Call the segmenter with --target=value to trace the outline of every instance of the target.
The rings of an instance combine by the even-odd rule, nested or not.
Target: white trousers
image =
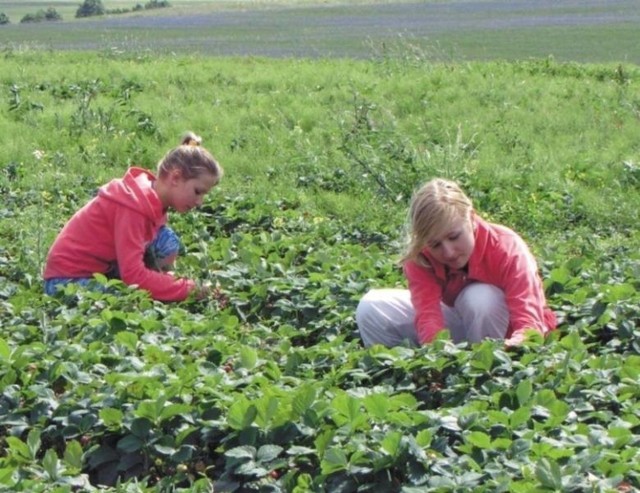
[[[464,288],[456,299],[453,308],[441,303],[446,328],[450,331],[451,338],[455,344],[464,341],[478,342],[485,338],[504,339],[509,323],[509,314],[503,291],[493,285],[481,283],[473,283]],[[410,291],[403,289],[374,289],[365,294],[359,303],[356,312],[356,321],[365,347],[380,344],[390,347],[404,344],[419,345],[415,324],[415,311],[410,299]]]

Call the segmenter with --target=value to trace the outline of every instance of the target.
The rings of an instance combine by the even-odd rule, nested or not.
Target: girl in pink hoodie
[[[113,180],[99,189],[97,196],[75,213],[62,229],[49,251],[43,275],[46,294],[53,294],[61,287],[71,282],[86,285],[92,283],[94,273],[100,273],[148,291],[153,298],[162,301],[178,301],[186,299],[192,292],[200,298],[207,294],[207,288],[197,287],[193,280],[176,278],[169,270],[179,251],[180,243],[174,232],[166,226],[168,209],[183,213],[201,205],[204,197],[222,178],[223,170],[213,156],[201,145],[201,138],[189,131],[179,146],[169,151],[158,164],[157,176],[146,170],[134,167],[130,168],[122,178]]]
[[[521,237],[506,227],[486,222],[475,213],[471,201],[454,182],[442,179],[434,179],[423,185],[413,197],[409,213],[410,239],[407,251],[401,261],[409,289],[375,289],[368,292],[359,303],[356,312],[356,319],[364,345],[382,344],[390,347],[408,342],[417,345],[431,342],[442,329],[449,329],[453,342],[476,342],[486,338],[505,339],[508,346],[522,342],[526,329],[533,329],[545,334],[556,327],[556,316],[547,306],[536,261]]]

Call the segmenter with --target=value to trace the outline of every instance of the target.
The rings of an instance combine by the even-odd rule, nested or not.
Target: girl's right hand
[[[220,309],[224,309],[229,303],[229,299],[227,295],[222,292],[220,285],[216,284],[214,287],[209,281],[206,281],[201,284],[196,286],[194,294],[195,299],[199,301],[204,301],[208,299],[212,299],[217,302]]]

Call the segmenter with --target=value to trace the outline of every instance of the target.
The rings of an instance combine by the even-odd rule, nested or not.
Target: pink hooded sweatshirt
[[[416,314],[415,324],[419,340],[422,344],[431,342],[439,331],[444,329],[444,319],[441,308],[441,302],[452,307],[456,299],[464,287],[473,282],[480,282],[496,286],[504,292],[510,318],[506,338],[511,337],[514,333],[528,328],[537,330],[544,334],[556,328],[556,316],[547,306],[542,283],[538,273],[537,263],[523,239],[509,228],[486,222],[475,215],[475,244],[466,271],[451,271],[431,257],[426,249],[422,252],[429,266],[423,266],[411,261],[405,263],[404,269]]]
[[[146,170],[134,167],[129,169],[122,179],[115,179],[99,189],[98,195],[76,212],[63,228],[50,249],[43,276],[45,280],[58,277],[75,278],[91,278],[94,273],[107,273],[117,264],[121,280],[128,285],[135,285],[149,292],[154,299],[165,301],[178,301],[186,299],[195,286],[193,280],[179,279],[168,273],[157,272],[146,267],[143,258],[146,247],[155,237],[160,227],[165,224],[167,218],[161,202],[153,186],[156,177]]]

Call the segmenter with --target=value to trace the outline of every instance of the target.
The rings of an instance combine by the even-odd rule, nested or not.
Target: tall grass
[[[552,60],[453,64],[395,57],[380,61],[325,60],[321,61],[182,57],[159,57],[105,54],[72,54],[8,51],[0,60],[0,83],[4,97],[0,110],[0,161],[3,192],[14,191],[25,212],[36,206],[31,216],[11,226],[3,226],[6,241],[15,241],[17,233],[36,228],[40,207],[46,209],[45,244],[74,209],[94,192],[95,188],[133,164],[153,169],[160,156],[177,142],[184,129],[196,130],[228,171],[215,201],[225,194],[247,193],[267,199],[294,198],[306,207],[365,228],[398,231],[411,192],[420,182],[439,174],[459,180],[470,190],[478,208],[494,219],[508,223],[542,245],[561,243],[565,231],[581,227],[591,240],[602,233],[607,241],[625,242],[637,229],[639,147],[637,133],[640,105],[636,89],[640,76],[636,66],[562,64]],[[48,191],[47,203],[26,193],[30,190]],[[42,150],[47,158],[36,162],[33,151]]]

